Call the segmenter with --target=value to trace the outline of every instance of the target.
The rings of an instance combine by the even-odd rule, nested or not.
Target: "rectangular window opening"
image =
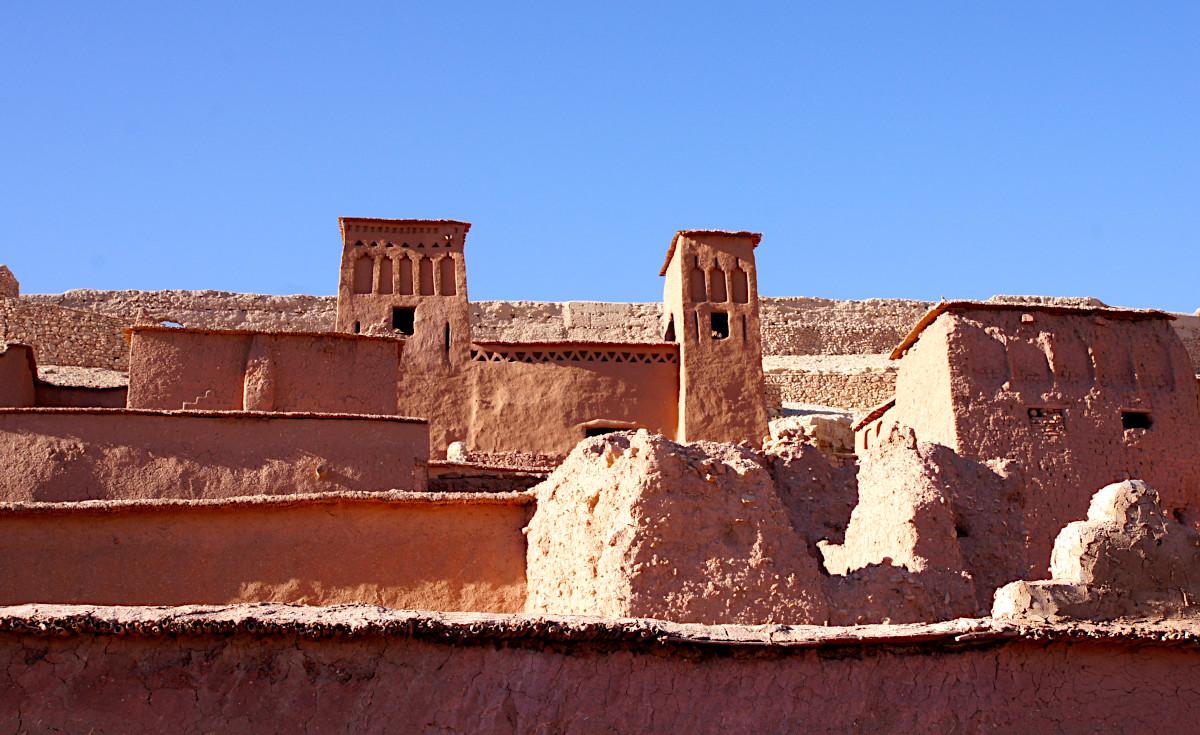
[[[713,339],[724,339],[728,338],[730,334],[729,315],[723,312],[711,312],[711,327]]]
[[[1144,411],[1122,411],[1121,414],[1123,429],[1151,429],[1152,423],[1151,413]]]
[[[392,329],[409,336],[414,335],[415,317],[415,308],[404,307],[392,308]]]

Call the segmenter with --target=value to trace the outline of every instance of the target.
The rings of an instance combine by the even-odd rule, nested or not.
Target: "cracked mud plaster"
[[[93,635],[43,636],[0,633],[0,732],[180,733],[221,731],[225,733],[458,732],[518,733],[839,732],[899,733],[978,732],[1170,732],[1200,715],[1200,656],[1193,650],[1104,641],[1083,643],[1018,640],[980,648],[943,649],[931,646],[855,647],[792,651],[676,648],[663,646],[601,648],[593,645],[511,646],[492,641],[465,645],[387,636],[314,640],[295,636],[211,635],[158,637]]]

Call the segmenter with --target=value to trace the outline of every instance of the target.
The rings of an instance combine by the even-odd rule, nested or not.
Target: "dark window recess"
[[[664,341],[669,342],[676,342],[675,327],[673,317],[671,317],[668,323],[664,338]]]
[[[615,432],[624,431],[628,429],[613,427],[587,427],[585,430],[585,437],[593,437]]]
[[[410,335],[414,334],[415,317],[415,308],[392,308],[392,328],[406,335]]]
[[[444,341],[445,351],[448,353],[450,350],[451,342],[450,325],[446,323],[444,333]]]
[[[1152,426],[1152,420],[1149,412],[1135,411],[1121,411],[1122,423],[1124,429],[1150,429]]]
[[[711,312],[711,323],[712,337],[715,339],[725,339],[729,337],[730,332],[729,315],[723,312]]]
[[[354,333],[356,334],[360,333],[361,329],[361,324],[357,320],[354,324]]]

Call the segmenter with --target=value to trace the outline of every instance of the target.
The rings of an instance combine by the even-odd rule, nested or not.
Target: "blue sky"
[[[520,3],[33,3],[17,0],[0,9],[0,254],[30,294],[78,288],[195,289],[334,294],[340,257],[337,216],[456,218],[475,223],[467,242],[470,297],[482,299],[653,301],[662,298],[658,268],[675,229],[748,229],[765,233],[758,255],[760,293],[831,297],[985,298],[997,292],[1095,296],[1114,304],[1195,312],[1200,300],[1200,3],[609,3],[593,5]]]

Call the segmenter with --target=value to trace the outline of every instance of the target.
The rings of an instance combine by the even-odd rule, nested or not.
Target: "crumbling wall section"
[[[424,490],[428,443],[427,425],[420,421],[347,416],[139,411],[122,409],[0,409],[0,502],[160,499],[215,499],[249,495],[295,494],[346,491]]]
[[[582,442],[544,484],[537,486],[538,509],[528,527],[528,611],[655,618],[701,623],[822,623],[828,621],[815,559],[807,553],[803,540],[793,533],[767,469],[751,451],[725,444],[683,445],[640,431],[600,436]]]
[[[581,443],[547,481],[536,488],[538,507],[529,525],[529,613],[637,616],[685,622],[726,623],[847,624],[941,620],[977,612],[972,579],[965,573],[948,496],[936,482],[909,483],[913,474],[925,479],[939,470],[912,453],[901,460],[911,466],[896,479],[884,467],[874,487],[857,486],[858,509],[847,519],[857,496],[850,469],[836,468],[814,448],[775,445],[770,455],[726,444],[680,444],[640,432],[599,436]],[[824,550],[844,532],[848,563],[827,562],[831,575],[820,574],[820,556],[812,541]]]

